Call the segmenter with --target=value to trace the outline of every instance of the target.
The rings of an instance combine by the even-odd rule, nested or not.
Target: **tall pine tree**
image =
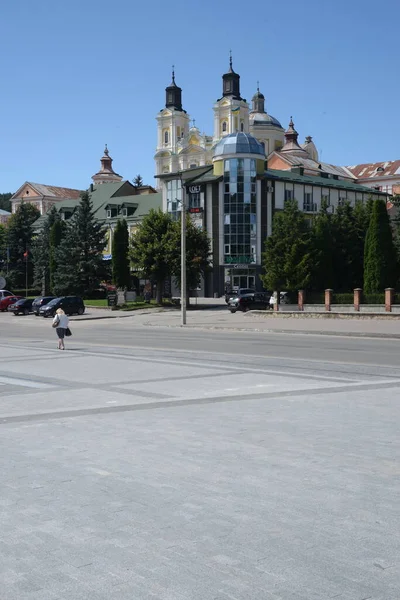
[[[374,293],[383,291],[387,287],[394,287],[397,281],[397,260],[391,225],[384,200],[375,200],[373,204],[370,220],[365,242],[364,259],[364,289],[365,293]]]
[[[13,279],[12,284],[14,288],[25,288],[26,279],[26,268],[28,272],[28,287],[32,284],[33,276],[33,264],[31,255],[33,235],[33,223],[40,217],[40,212],[36,207],[31,204],[22,202],[8,220],[7,229],[7,242],[9,250],[10,268],[13,272]]]
[[[297,200],[286,201],[284,210],[274,215],[272,234],[266,239],[263,257],[263,269],[265,273],[262,278],[265,288],[272,290],[295,290],[308,287],[312,277],[311,265],[311,254],[312,250],[310,229],[303,213],[298,210]]]
[[[125,219],[119,219],[113,232],[112,247],[112,277],[114,285],[118,288],[130,288],[130,283],[131,279],[130,274],[129,245],[129,233],[127,223]]]
[[[33,286],[41,290],[42,295],[46,295],[50,293],[51,288],[50,283],[50,271],[49,267],[50,257],[50,235],[51,229],[56,220],[60,219],[55,206],[53,206],[48,213],[42,229],[34,238],[32,248],[32,253],[34,265],[34,279]]]
[[[102,253],[106,245],[105,228],[95,219],[89,194],[85,191],[82,195],[77,209],[73,216],[67,223],[65,235],[55,252],[55,256],[57,263],[57,270],[54,276],[54,290],[57,295],[72,294],[80,295],[87,298],[98,288],[100,283],[107,276],[107,269]]]

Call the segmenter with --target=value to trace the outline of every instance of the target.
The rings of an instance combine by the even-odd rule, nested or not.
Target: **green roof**
[[[93,205],[94,216],[100,221],[115,222],[119,217],[107,218],[107,205],[123,205],[124,203],[129,206],[136,205],[137,207],[134,214],[124,218],[129,222],[135,222],[144,217],[152,209],[162,209],[162,193],[140,194],[136,194],[136,188],[128,181],[106,183],[93,186],[93,190],[89,190],[90,197]],[[80,200],[75,200],[67,199],[55,204],[59,213],[63,208],[68,209],[78,207]],[[43,214],[34,224],[34,229],[39,230],[42,228],[47,216]]]
[[[312,185],[317,185],[323,187],[350,190],[377,195],[387,196],[387,194],[359,184],[349,181],[338,179],[327,178],[318,176],[302,175],[299,173],[290,171],[269,169],[270,170],[265,171],[265,177],[266,179],[290,181],[296,183]]]

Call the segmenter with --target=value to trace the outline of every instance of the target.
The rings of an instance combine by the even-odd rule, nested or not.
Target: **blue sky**
[[[183,89],[183,106],[201,129],[212,135],[213,125],[212,104],[221,94],[221,76],[228,68],[230,48],[233,53],[233,67],[241,76],[241,94],[250,101],[259,79],[268,112],[280,120],[285,128],[292,114],[302,142],[306,135],[312,135],[324,161],[345,165],[400,158],[398,108],[400,91],[398,38],[399,2],[394,0],[379,3],[369,0],[312,0],[277,2],[210,1],[177,0],[173,2],[124,0],[71,0],[64,2],[49,0],[17,0],[2,3],[0,134],[0,192],[14,191],[26,180],[47,184],[86,189],[99,166],[99,160],[106,142],[114,159],[115,170],[129,180],[140,172],[146,183],[153,183],[156,136],[156,114],[165,104],[165,88],[171,80],[171,65],[175,63],[176,81]]]

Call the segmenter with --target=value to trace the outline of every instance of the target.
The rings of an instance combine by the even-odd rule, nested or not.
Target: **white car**
[[[0,301],[7,297],[12,296],[14,296],[15,295],[11,292],[7,290],[0,290]]]

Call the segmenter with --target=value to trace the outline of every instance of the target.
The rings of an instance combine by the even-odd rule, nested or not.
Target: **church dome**
[[[251,154],[265,157],[265,152],[261,143],[255,138],[248,133],[240,132],[235,132],[224,137],[215,145],[213,153],[214,157],[226,155],[241,154]]]
[[[254,125],[267,125],[277,127],[283,130],[283,128],[279,121],[275,118],[267,113],[255,112],[251,111],[249,115],[250,122]]]

